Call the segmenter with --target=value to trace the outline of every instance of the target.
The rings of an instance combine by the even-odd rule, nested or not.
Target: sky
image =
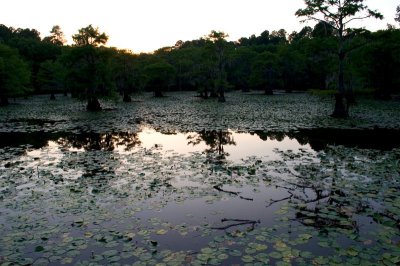
[[[312,23],[304,24],[293,14],[300,8],[305,7],[304,0],[111,0],[1,0],[0,24],[17,28],[33,28],[39,31],[42,37],[48,36],[53,25],[60,25],[70,45],[72,41],[71,36],[79,31],[77,30],[91,24],[109,36],[108,46],[131,50],[135,53],[146,52],[151,52],[161,47],[172,46],[179,40],[187,41],[203,37],[213,30],[222,31],[229,34],[229,40],[235,41],[242,37],[248,37],[253,34],[258,35],[265,30],[277,30],[284,28],[289,33],[293,31],[299,31],[306,25],[312,26]],[[388,23],[396,25],[394,19],[396,6],[400,4],[400,0],[366,0],[367,5],[372,9],[376,9],[386,16],[384,20],[367,19],[357,26],[364,26],[368,29],[373,31],[387,28]]]

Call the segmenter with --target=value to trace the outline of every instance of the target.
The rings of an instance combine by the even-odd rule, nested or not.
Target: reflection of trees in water
[[[283,202],[288,202],[294,207],[295,213],[293,220],[306,226],[313,227],[321,232],[328,233],[330,228],[337,230],[347,230],[348,234],[360,235],[360,230],[364,230],[361,234],[365,234],[365,227],[370,225],[370,219],[379,224],[387,221],[394,228],[400,228],[400,218],[388,208],[384,207],[385,199],[392,196],[397,197],[399,187],[397,180],[384,178],[388,176],[398,176],[398,169],[390,163],[398,157],[393,153],[383,155],[382,152],[367,150],[368,151],[350,149],[342,147],[332,147],[321,153],[316,161],[310,161],[311,156],[306,152],[295,153],[291,152],[282,152],[282,161],[271,163],[273,167],[270,171],[272,178],[269,179],[271,183],[284,193],[281,197],[275,198],[270,201],[267,207]],[[392,191],[386,188],[397,188]],[[386,195],[384,200],[380,195]]]
[[[86,152],[76,153],[72,156],[65,157],[64,162],[63,163],[69,168],[71,167],[83,170],[82,178],[79,179],[80,188],[92,188],[92,192],[98,193],[107,191],[109,187],[108,185],[108,180],[112,180],[116,171],[120,165],[119,157],[113,152],[119,146],[123,147],[125,151],[128,151],[140,144],[140,140],[138,139],[138,135],[134,133],[123,132],[121,133],[108,133],[104,134],[94,133],[86,133],[58,138],[57,142],[64,149],[76,148],[77,149],[84,149]]]
[[[204,142],[209,148],[205,150],[206,153],[211,154],[218,154],[221,159],[222,159],[230,155],[224,151],[224,145],[236,145],[231,132],[215,131],[206,131],[204,130],[199,132],[195,135],[191,135],[186,138],[189,140],[188,145],[192,144],[194,146]]]
[[[58,139],[58,143],[65,148],[72,148],[83,149],[87,151],[94,150],[98,150],[111,151],[115,150],[119,146],[123,146],[125,151],[129,151],[133,148],[141,143],[136,133],[122,132],[120,133],[108,133],[104,134],[96,133],[86,133],[77,135],[73,135],[61,138]]]
[[[286,133],[280,132],[272,132],[260,131],[256,131],[253,133],[250,134],[252,135],[256,134],[261,140],[266,141],[269,139],[272,140],[276,140],[280,142],[284,140],[284,139],[287,135]]]
[[[315,184],[311,183],[305,184],[291,183],[281,186],[277,185],[277,187],[285,190],[288,195],[283,198],[271,201],[267,206],[268,207],[276,203],[288,200],[293,203],[296,203],[296,215],[294,220],[306,226],[312,226],[319,230],[325,230],[328,228],[338,228],[359,231],[359,226],[357,221],[353,216],[361,212],[365,209],[361,202],[350,202],[347,194],[341,189],[336,186],[335,179],[332,179],[332,183],[322,188]]]
[[[386,150],[391,150],[392,148],[400,146],[400,138],[396,137],[399,135],[399,130],[391,129],[376,129],[372,130],[350,129],[318,128],[320,129],[304,129],[296,131],[284,132],[273,132],[257,131],[253,133],[260,137],[263,141],[272,140],[283,141],[287,137],[290,139],[295,139],[302,145],[310,145],[312,149],[318,151],[326,149],[328,145],[342,145],[348,147],[353,147]]]
[[[307,134],[309,132],[307,131],[286,132],[273,132],[259,131],[255,131],[252,135],[254,134],[258,136],[261,140],[266,141],[269,139],[273,141],[275,140],[280,142],[284,140],[286,138],[292,139],[296,139],[299,143],[301,145],[305,145],[310,144],[311,147],[316,150],[322,149],[318,146],[314,148],[313,144],[314,139],[309,138],[311,137]],[[326,142],[325,144],[324,148],[325,146],[326,148]]]

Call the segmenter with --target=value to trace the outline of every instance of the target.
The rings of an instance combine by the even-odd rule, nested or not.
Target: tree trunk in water
[[[270,88],[266,88],[265,91],[265,95],[273,95],[273,90]]]
[[[100,105],[100,103],[96,96],[95,98],[93,95],[93,97],[89,97],[88,99],[87,108],[86,106],[87,111],[101,111],[102,109]]]
[[[208,99],[209,97],[207,89],[205,89],[202,93],[202,98],[204,99]]]
[[[50,98],[50,100],[56,100],[56,98],[54,92],[52,92]]]
[[[5,106],[9,105],[8,97],[4,95],[1,95],[0,98],[0,106]]]
[[[247,85],[243,85],[242,90],[242,92],[250,92],[250,90],[248,86]]]
[[[338,94],[335,95],[335,107],[334,111],[331,115],[331,117],[338,118],[345,118],[349,117],[348,108],[348,103],[344,103],[345,98],[344,73],[344,65],[345,53],[343,49],[343,27],[342,25],[339,31],[339,54],[338,52],[339,60],[339,82]]]
[[[342,94],[338,93],[336,94],[335,95],[335,107],[334,111],[331,115],[332,117],[337,118],[345,118],[349,117],[348,110],[348,109],[344,103],[344,97]]]
[[[154,97],[163,97],[162,91],[160,90],[155,90],[154,93]]]
[[[339,67],[339,91],[340,92],[335,95],[335,107],[334,111],[331,115],[332,117],[337,118],[345,118],[349,117],[348,109],[348,105],[347,101],[345,105],[344,101],[345,99],[344,76],[344,68],[343,64],[344,56],[342,52],[339,55],[340,60]]]
[[[224,89],[222,88],[219,89],[218,102],[226,102],[226,100],[224,94]]]
[[[124,92],[123,98],[123,102],[132,102],[132,100],[130,96],[127,92]]]

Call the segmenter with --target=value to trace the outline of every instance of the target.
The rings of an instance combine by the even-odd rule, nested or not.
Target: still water
[[[0,133],[0,264],[63,264],[92,265],[100,264],[171,265],[226,265],[251,263],[255,265],[300,265],[351,264],[374,265],[400,262],[398,218],[400,215],[398,188],[400,158],[398,132],[389,130],[305,130],[288,133],[260,132],[243,133],[230,131],[172,132],[158,132],[149,128],[144,128],[139,132],[65,134],[27,133]]]

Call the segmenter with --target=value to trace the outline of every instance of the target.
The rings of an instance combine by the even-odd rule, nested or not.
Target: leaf
[[[116,250],[106,250],[108,251],[104,251],[102,254],[103,256],[107,258],[115,256],[117,256],[119,252]]]
[[[229,256],[227,254],[223,253],[221,254],[220,254],[216,257],[220,260],[224,260],[228,258]]]
[[[161,235],[163,235],[167,233],[167,230],[163,229],[160,229],[156,231],[156,234]]]
[[[210,248],[206,247],[207,248],[202,248],[201,251],[203,253],[210,254],[214,253],[214,250]]]
[[[236,257],[242,256],[242,252],[238,250],[231,250],[230,252],[229,250],[229,255]]]
[[[250,263],[254,261],[254,258],[253,257],[248,255],[244,255],[241,259],[242,259],[242,261],[246,263]]]
[[[44,250],[44,247],[42,246],[36,246],[35,248],[35,252],[40,252]]]
[[[274,252],[269,253],[269,256],[275,259],[281,259],[282,258],[282,254],[274,251]]]

